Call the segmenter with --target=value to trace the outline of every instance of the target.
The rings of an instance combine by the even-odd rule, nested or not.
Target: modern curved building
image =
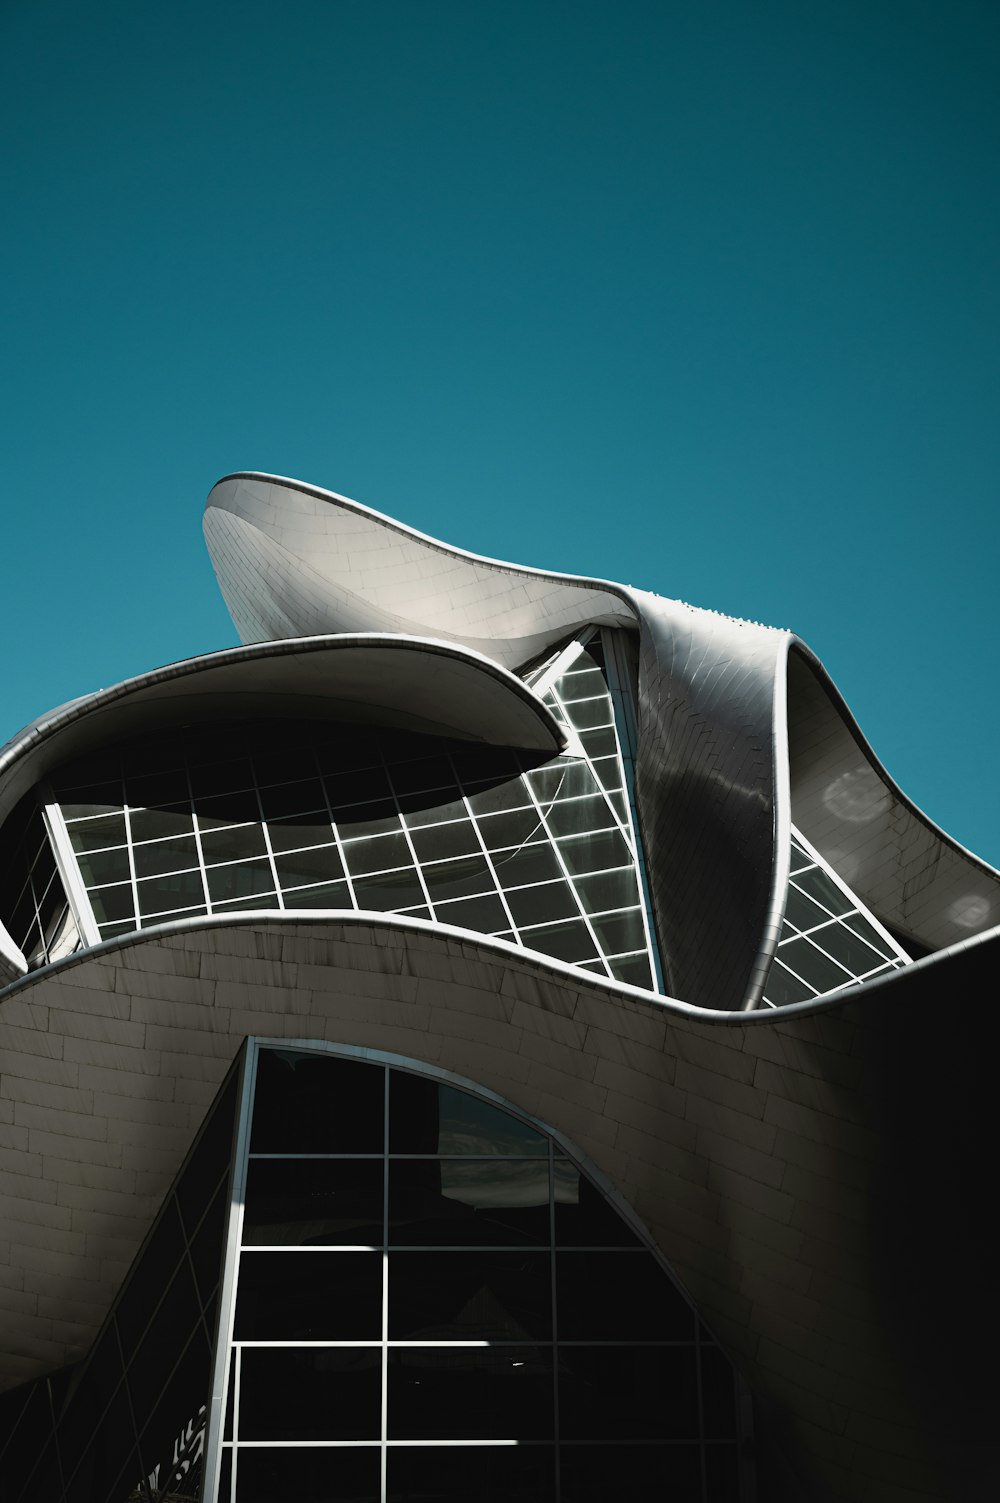
[[[238,473],[210,492],[205,537],[242,645],[158,669],[45,714],[0,751],[0,1498],[6,1503],[102,1503],[203,1498],[208,1503],[420,1503],[664,1498],[679,1503],[982,1499],[995,1483],[991,1243],[985,1231],[993,1173],[985,1106],[994,1088],[1000,875],[938,830],[893,784],[813,653],[792,635],[609,583],[497,563],[444,545],[340,496],[277,477]]]

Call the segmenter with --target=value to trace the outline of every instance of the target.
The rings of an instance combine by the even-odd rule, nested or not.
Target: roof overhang
[[[542,759],[557,755],[566,746],[564,732],[544,703],[527,685],[493,661],[457,644],[410,636],[356,633],[260,643],[208,654],[156,669],[53,711],[23,731],[0,752],[0,823],[26,791],[59,765],[108,744],[180,724],[276,717],[369,724],[528,751]]]

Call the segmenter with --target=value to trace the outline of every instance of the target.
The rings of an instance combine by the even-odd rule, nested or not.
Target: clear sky
[[[345,493],[466,548],[543,567],[600,575],[797,631],[820,654],[882,760],[907,792],[955,837],[1000,865],[1000,811],[996,794],[1000,277],[1000,5],[987,0],[666,0],[654,4],[545,0],[168,0],[0,0],[2,380],[5,621],[0,741],[50,706],[156,665],[235,642],[199,533],[204,498],[217,477],[236,468],[283,473]]]

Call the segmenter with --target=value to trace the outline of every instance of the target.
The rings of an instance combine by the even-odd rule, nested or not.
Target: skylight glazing
[[[911,959],[797,831],[792,831],[791,870],[784,921],[764,996],[766,1006],[776,1007],[835,992],[897,969]]]
[[[651,985],[649,937],[639,892],[635,848],[610,698],[597,658],[578,646],[545,697],[573,734],[572,753],[535,766],[512,751],[364,727],[277,723],[232,728],[192,727],[191,735],[138,742],[66,769],[55,779],[55,817],[62,819],[102,939],[185,916],[266,908],[372,910],[416,916],[488,934],[644,988]]]

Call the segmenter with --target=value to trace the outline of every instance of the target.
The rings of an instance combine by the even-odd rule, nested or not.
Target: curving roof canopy
[[[639,633],[637,801],[664,970],[672,993],[707,1007],[756,1006],[770,965],[784,912],[791,820],[881,920],[920,946],[940,950],[1000,923],[1000,875],[944,834],[891,781],[813,653],[792,635],[612,583],[544,572],[480,557],[437,541],[342,496],[281,477],[244,473],[224,477],[207,498],[205,536],[224,597],[244,641],[357,630],[435,634],[517,669],[586,623],[622,628]]]

